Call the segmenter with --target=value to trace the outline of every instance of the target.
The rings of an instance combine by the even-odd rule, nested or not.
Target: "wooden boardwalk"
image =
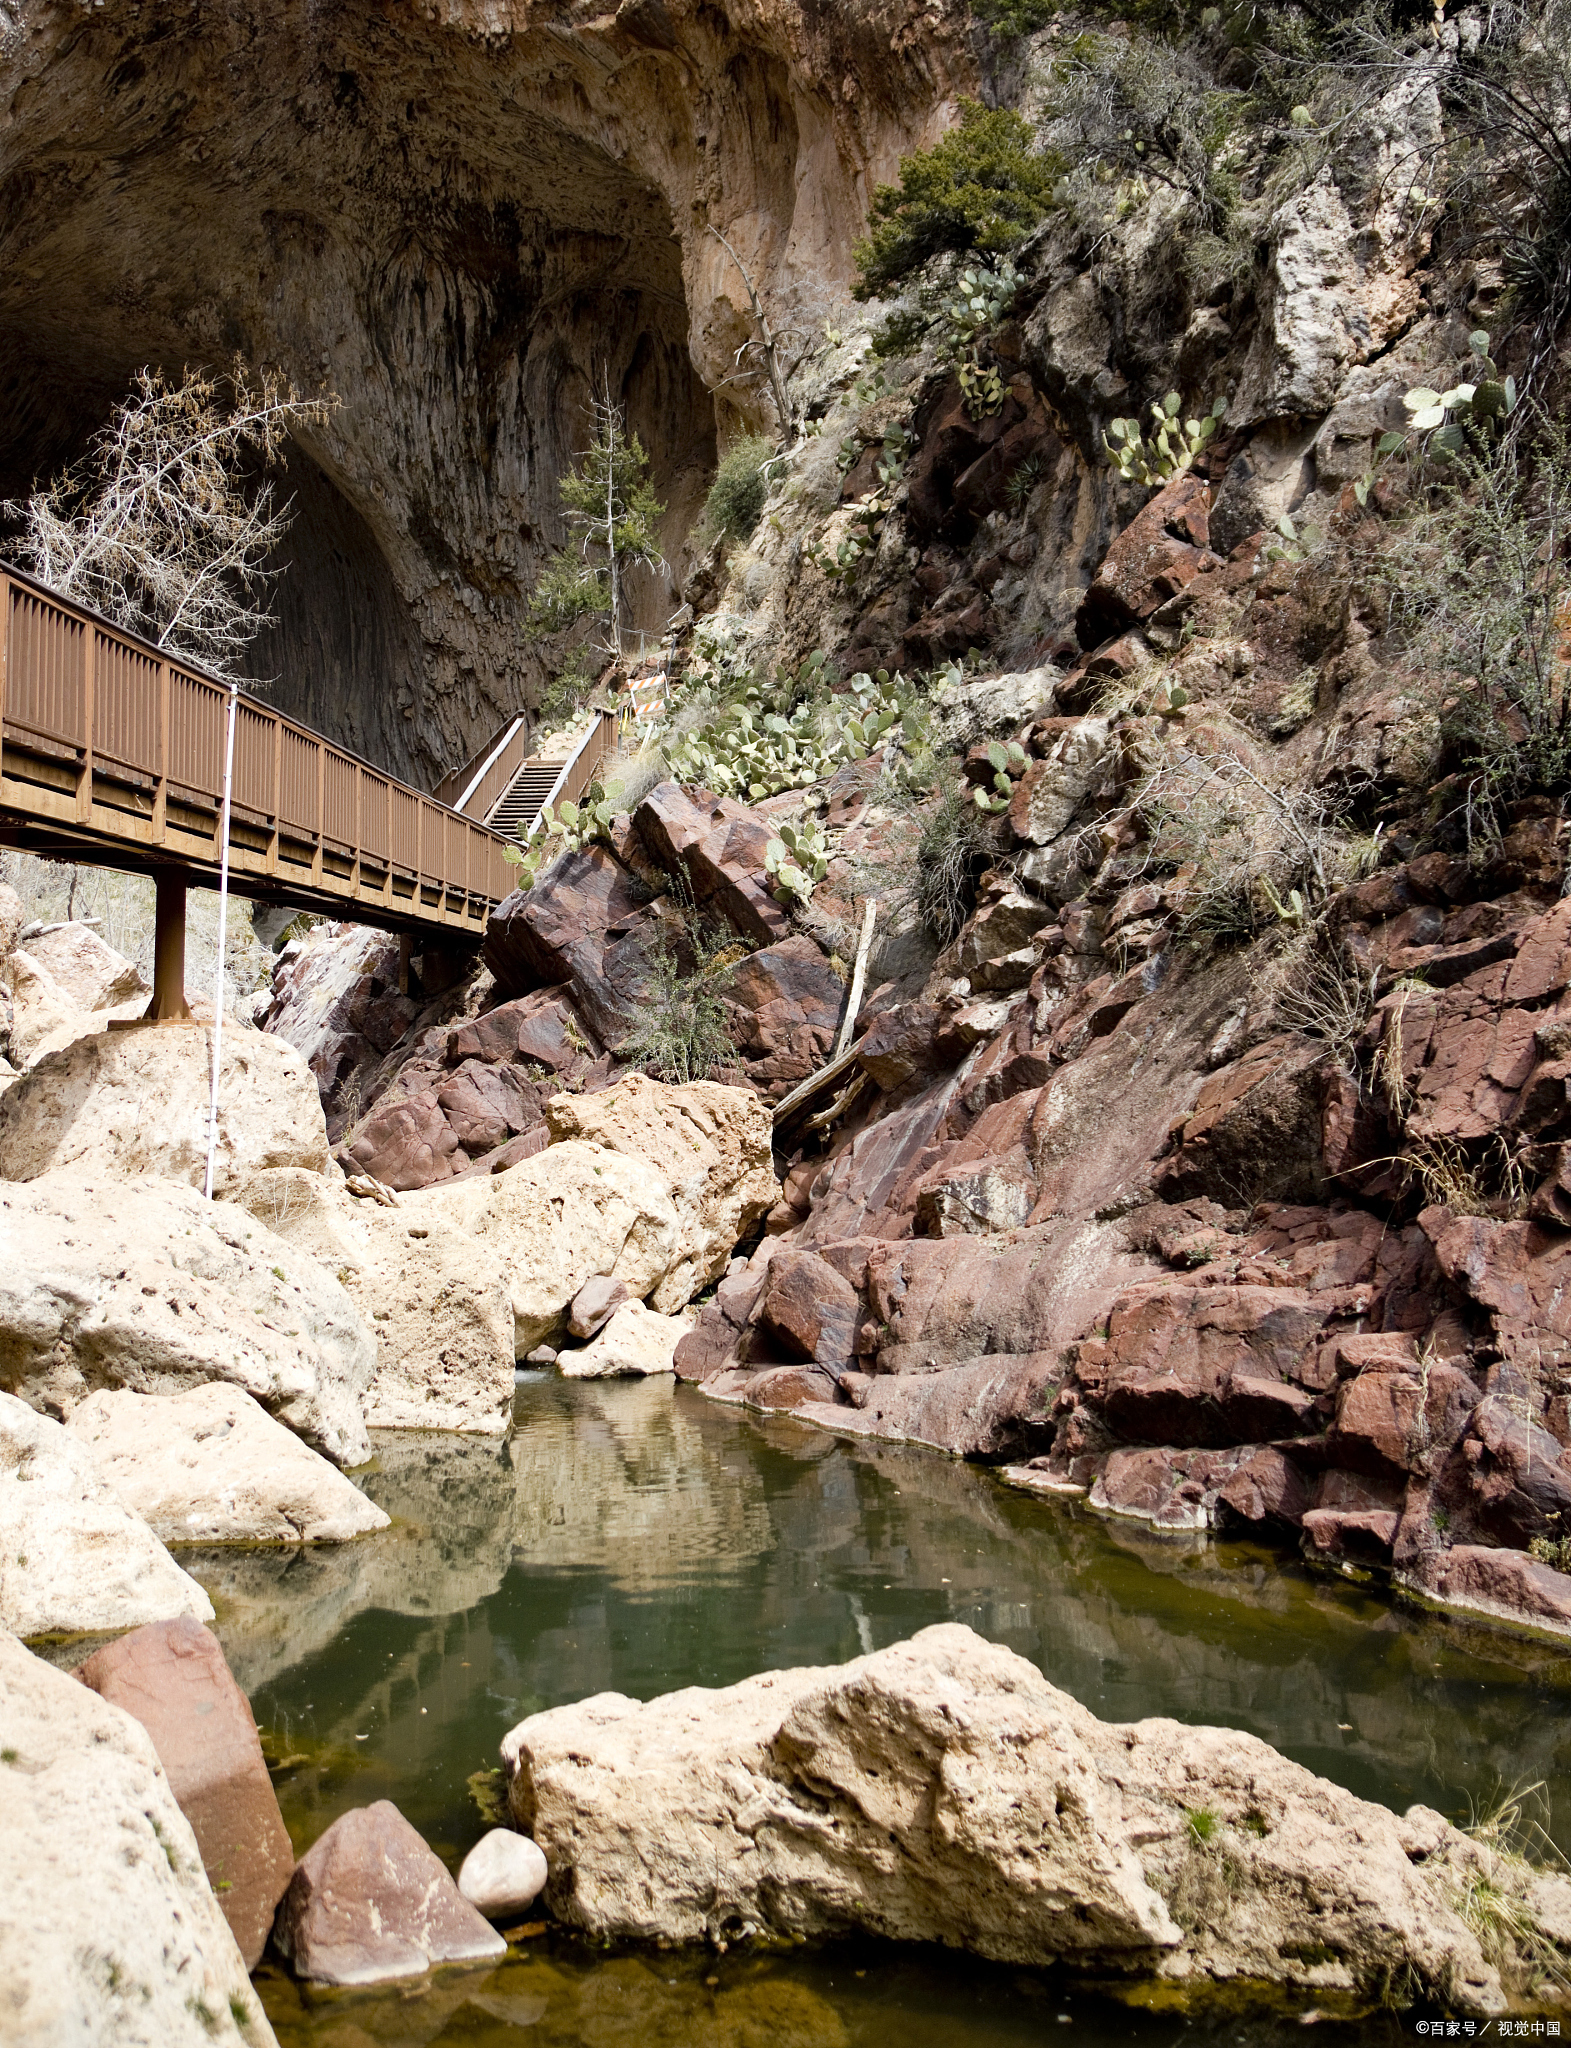
[[[161,881],[159,911],[175,886],[216,886],[218,876],[229,686],[122,631],[0,562],[0,843],[52,858],[150,874]],[[237,706],[229,851],[231,886],[241,895],[445,943],[479,942],[490,910],[513,886],[514,871],[502,856],[509,841],[477,819],[402,783],[243,692]]]

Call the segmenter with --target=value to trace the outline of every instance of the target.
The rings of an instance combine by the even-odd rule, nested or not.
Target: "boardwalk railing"
[[[507,820],[509,832],[521,840],[530,836],[545,806],[580,800],[617,746],[619,714],[602,709],[581,735],[557,742],[550,752],[531,752],[526,720],[521,714],[510,721],[468,762],[442,779],[435,793],[467,817],[502,823],[498,807]],[[525,774],[532,788],[528,804],[504,803]]]
[[[562,765],[561,771],[523,837],[531,836],[544,811],[568,802],[579,803],[596,779],[607,758],[614,752],[618,731],[618,716],[614,711],[601,710]]]
[[[54,857],[149,872],[176,867],[201,883],[217,876],[228,688],[0,563],[0,841]],[[476,820],[396,780],[254,698],[242,695],[237,710],[230,857],[234,887],[243,894],[397,930],[481,934],[489,910],[514,884],[501,839]]]
[[[481,820],[487,819],[530,755],[528,718],[522,713],[515,715],[472,760],[442,778],[433,792],[434,798],[466,816]]]

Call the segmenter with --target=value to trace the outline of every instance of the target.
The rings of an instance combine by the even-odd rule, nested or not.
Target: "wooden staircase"
[[[491,810],[485,821],[492,831],[505,839],[522,842],[550,797],[564,764],[561,759],[546,761],[531,759],[524,763]]]

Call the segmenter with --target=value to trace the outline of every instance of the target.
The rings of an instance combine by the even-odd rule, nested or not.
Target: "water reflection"
[[[282,2048],[427,2048],[430,2043],[467,2048],[1029,2048],[1051,2041],[1079,2048],[1303,2048],[1303,2017],[1234,2009],[1192,2020],[1130,2009],[1052,1973],[976,1968],[942,1953],[845,1946],[782,1956],[591,1955],[560,1942],[513,1956],[491,1972],[443,1971],[415,1989],[312,1996],[270,1974],[259,1985]],[[1354,2024],[1321,2017],[1313,2035],[1317,2048],[1390,2048],[1412,2039],[1412,2019],[1382,2014]]]
[[[289,1560],[261,1553],[181,1553],[219,1605],[219,1633],[274,1749],[286,1818],[301,1849],[343,1809],[386,1795],[455,1862],[484,1826],[466,1788],[470,1774],[494,1765],[500,1736],[523,1714],[607,1688],[645,1697],[686,1684],[724,1685],[762,1667],[837,1662],[952,1618],[1018,1650],[1104,1718],[1159,1714],[1244,1727],[1351,1789],[1399,1808],[1421,1798],[1457,1815],[1501,1784],[1546,1779],[1563,1833],[1571,1832],[1567,1656],[1558,1648],[1420,1612],[1242,1545],[1174,1544],[1078,1508],[1011,1491],[991,1473],[901,1446],[835,1439],[782,1417],[748,1417],[665,1381],[571,1385],[552,1379],[519,1388],[516,1435],[508,1445],[384,1435],[366,1489],[397,1519],[382,1535]],[[447,1979],[372,2006],[307,2008],[281,1980],[268,1997],[290,2011],[298,2042],[486,2041],[524,2028],[523,2006],[556,1970],[547,2013],[527,2022],[530,2041],[619,2042],[620,2011],[641,2042],[752,2040],[751,2005],[724,2008],[688,1963],[592,1960],[564,1945],[556,1956],[509,1964],[475,1996]],[[892,1991],[901,2039],[1009,2043],[1043,2022],[1033,1993],[1014,2033],[997,1973],[947,1961],[921,1994]],[[848,2017],[847,1988],[911,1977],[911,1959],[849,1975],[847,1965],[771,1958],[756,1994],[781,2006],[770,2048],[837,1969],[844,1982],[802,2037],[823,2045],[874,2038]],[[941,1984],[987,2008],[923,2034]]]

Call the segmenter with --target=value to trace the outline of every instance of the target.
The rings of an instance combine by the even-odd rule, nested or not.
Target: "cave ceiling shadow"
[[[650,454],[673,562],[715,459],[714,401],[691,365],[679,247],[663,194],[603,148],[520,101],[508,66],[413,21],[396,37],[367,8],[337,8],[311,48],[290,11],[247,44],[178,10],[152,6],[131,27],[94,14],[17,96],[0,147],[0,496],[16,496],[78,455],[142,366],[277,367],[304,393],[336,393],[337,410],[293,452],[285,481],[298,515],[279,564],[278,624],[255,650],[254,671],[277,677],[271,701],[394,770],[429,783],[539,689],[542,662],[521,631],[528,594],[544,552],[564,537],[557,482],[585,440],[584,381],[608,378]],[[674,602],[673,573],[639,588],[637,624],[657,625]]]

